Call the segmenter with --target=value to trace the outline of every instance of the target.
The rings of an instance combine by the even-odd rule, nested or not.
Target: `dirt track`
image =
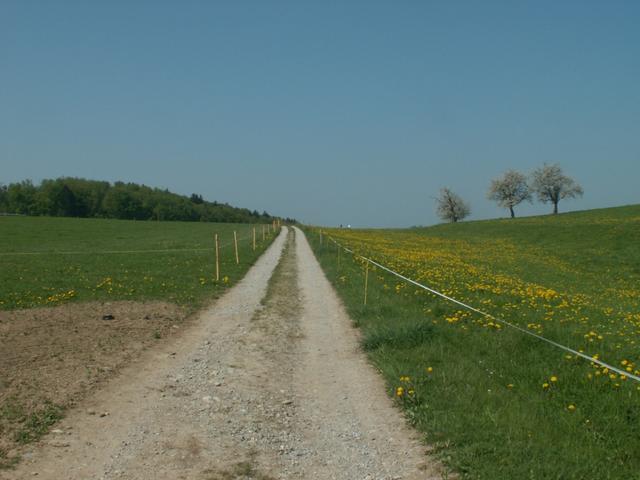
[[[229,479],[238,478],[273,479],[406,479],[441,478],[437,470],[386,395],[382,381],[357,349],[357,334],[328,282],[324,277],[301,231],[284,231],[242,281],[204,313],[192,327],[169,346],[150,352],[142,361],[132,366],[74,411],[28,455],[16,471],[0,472],[0,478],[89,479]]]

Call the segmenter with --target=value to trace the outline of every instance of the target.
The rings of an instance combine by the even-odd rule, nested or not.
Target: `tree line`
[[[89,217],[140,220],[221,222],[228,223],[271,223],[276,218],[265,212],[234,207],[226,203],[211,202],[204,200],[201,195],[193,194],[190,197],[173,193],[166,189],[153,188],[143,185],[134,183],[98,181],[79,178],[62,177],[55,179],[46,179],[37,185],[29,180],[4,185],[0,184],[0,213],[42,216]],[[284,222],[295,223],[294,219],[286,218]]]
[[[487,198],[494,201],[501,207],[509,210],[511,218],[515,217],[514,207],[525,201],[532,203],[534,195],[541,203],[551,203],[553,207],[553,214],[557,214],[560,200],[582,196],[584,192],[581,186],[570,177],[566,176],[559,165],[545,165],[533,171],[529,177],[515,170],[508,170],[500,177],[492,180],[487,194]],[[471,212],[470,205],[449,188],[441,188],[440,194],[436,199],[436,207],[438,216],[445,221],[456,222],[468,216]]]

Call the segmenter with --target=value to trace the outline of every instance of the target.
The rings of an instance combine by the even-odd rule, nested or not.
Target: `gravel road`
[[[16,470],[0,472],[0,478],[83,479],[406,479],[442,478],[442,474],[386,395],[383,382],[358,349],[357,333],[299,230],[285,228],[243,280],[199,316],[198,320],[169,346],[153,350],[73,411],[41,442],[30,451]]]

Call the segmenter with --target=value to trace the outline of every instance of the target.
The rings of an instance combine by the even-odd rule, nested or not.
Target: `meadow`
[[[463,478],[600,479],[640,478],[640,384],[626,375],[640,373],[640,205],[559,215],[508,220],[468,222],[405,230],[363,230],[325,229],[322,243],[318,229],[307,229],[307,235],[330,281],[334,284],[363,335],[362,345],[388,382],[389,393],[405,408],[407,419],[421,431],[438,456]],[[493,315],[497,321],[472,312],[414,286],[374,266],[369,267],[366,306],[364,300],[365,261],[338,248],[329,238],[410,278]],[[501,319],[614,366],[628,374],[620,374],[508,327]]]
[[[164,300],[194,309],[239,280],[269,244],[274,235],[270,232],[263,242],[261,225],[237,224],[221,224],[198,222],[165,222],[38,217],[0,217],[0,310],[8,310],[59,305],[68,302],[95,300]],[[219,234],[220,254],[220,281],[215,280],[214,234]],[[240,264],[236,264],[233,241],[233,231],[237,232]],[[256,250],[252,250],[252,230],[255,226],[257,235]]]

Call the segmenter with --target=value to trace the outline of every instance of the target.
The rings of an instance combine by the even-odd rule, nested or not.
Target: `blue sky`
[[[133,181],[282,215],[314,224],[394,227],[437,223],[432,196],[447,185],[471,203],[473,220],[507,215],[484,197],[490,180],[511,167],[527,173],[544,163],[558,163],[586,189],[584,198],[560,203],[560,211],[640,203],[640,1],[554,1],[454,2],[298,1],[64,2],[2,0],[0,6],[0,182],[67,176]],[[536,204],[516,209],[516,215],[549,212],[550,206]]]

